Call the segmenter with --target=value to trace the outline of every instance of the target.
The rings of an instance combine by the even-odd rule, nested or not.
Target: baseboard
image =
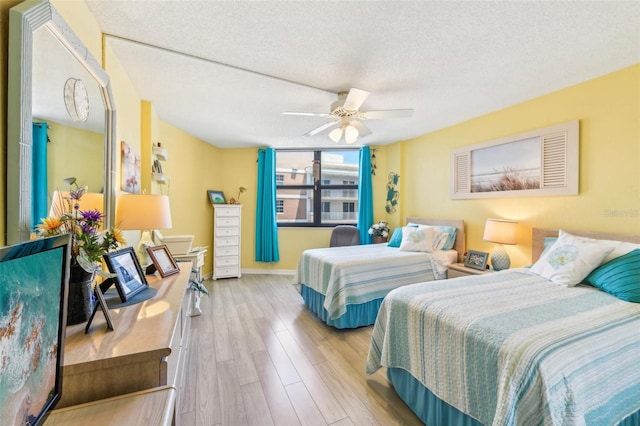
[[[242,269],[242,274],[261,274],[284,275],[294,275],[296,272],[296,270],[286,270],[280,269],[276,270],[270,269]]]

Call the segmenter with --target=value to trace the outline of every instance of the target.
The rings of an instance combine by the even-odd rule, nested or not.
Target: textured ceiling
[[[295,1],[122,1],[85,0],[141,97],[152,102],[160,118],[207,142],[220,147],[274,146],[279,147],[312,147],[335,146],[325,132],[309,138],[302,135],[325,122],[324,118],[281,115],[283,111],[327,112],[339,92],[354,87],[372,91],[361,110],[414,108],[412,118],[370,120],[365,123],[374,132],[358,142],[369,145],[381,145],[411,138],[584,81],[640,62],[640,2],[589,1],[585,2],[499,2]]]

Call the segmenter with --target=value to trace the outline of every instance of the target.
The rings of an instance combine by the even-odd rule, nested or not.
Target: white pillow
[[[575,236],[560,229],[558,240],[544,252],[540,259],[531,267],[531,271],[559,285],[570,287],[577,285],[594,269],[599,266],[601,262],[613,249],[613,245],[597,240]]]
[[[403,239],[398,250],[405,251],[432,252],[434,243],[434,229],[431,227],[415,227],[407,226],[402,229]]]
[[[409,223],[405,226],[416,228],[433,228],[433,250],[442,250],[446,244],[449,238],[449,234],[443,230],[431,225],[427,225],[411,223]]]

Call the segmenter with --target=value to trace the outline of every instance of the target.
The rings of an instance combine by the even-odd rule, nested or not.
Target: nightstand
[[[487,274],[493,272],[492,270],[479,270],[467,267],[462,263],[455,263],[448,265],[448,272],[447,274],[449,279],[463,276],[474,275],[480,275]]]

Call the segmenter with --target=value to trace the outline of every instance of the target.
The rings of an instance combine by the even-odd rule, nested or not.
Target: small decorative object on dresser
[[[464,266],[470,268],[476,269],[481,271],[486,269],[487,261],[488,257],[488,253],[473,250],[469,250],[465,259]]]
[[[378,244],[379,243],[383,243],[387,242],[388,235],[390,230],[386,221],[382,220],[375,224],[374,224],[369,228],[368,233],[373,237],[374,243]]]
[[[170,275],[178,273],[180,269],[169,251],[166,245],[161,245],[157,246],[149,247],[147,249],[153,263],[157,270],[163,278]]]
[[[226,204],[226,200],[223,191],[213,190],[209,190],[207,191],[209,199],[209,200],[211,204]]]

